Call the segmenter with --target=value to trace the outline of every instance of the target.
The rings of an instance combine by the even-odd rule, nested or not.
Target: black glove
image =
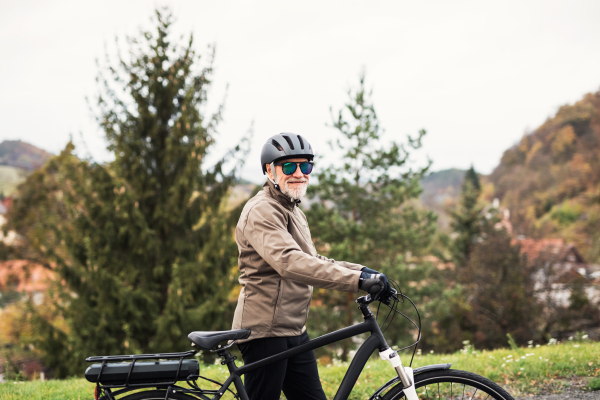
[[[378,271],[374,270],[367,267],[363,267],[361,270],[361,272],[366,272],[370,274],[382,274]]]
[[[365,291],[370,294],[376,300],[390,292],[390,286],[386,275],[378,272],[374,274],[364,271],[369,268],[363,268],[361,275],[359,279],[359,289]]]

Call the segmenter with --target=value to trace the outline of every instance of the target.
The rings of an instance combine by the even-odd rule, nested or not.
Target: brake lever
[[[400,301],[399,300],[396,295],[397,295],[398,292],[393,288],[390,288],[388,295],[383,299],[379,300],[383,303],[388,306],[390,306],[393,297],[396,301]]]

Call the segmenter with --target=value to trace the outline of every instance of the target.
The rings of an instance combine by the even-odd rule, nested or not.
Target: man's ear
[[[266,168],[267,176],[272,180],[274,180],[271,168],[271,165],[270,164],[266,164]]]

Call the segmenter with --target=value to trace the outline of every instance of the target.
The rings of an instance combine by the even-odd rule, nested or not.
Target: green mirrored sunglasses
[[[290,175],[294,174],[299,165],[300,170],[303,174],[307,175],[311,173],[313,168],[313,162],[285,162],[283,163],[273,163],[277,166],[282,166],[282,170],[285,175]]]

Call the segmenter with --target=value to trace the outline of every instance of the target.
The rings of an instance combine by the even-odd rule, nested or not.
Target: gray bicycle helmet
[[[261,162],[263,174],[266,174],[266,164],[270,164],[276,161],[288,158],[305,157],[310,160],[314,159],[314,154],[311,146],[308,141],[299,135],[291,133],[281,133],[268,139],[264,145],[261,152]]]

